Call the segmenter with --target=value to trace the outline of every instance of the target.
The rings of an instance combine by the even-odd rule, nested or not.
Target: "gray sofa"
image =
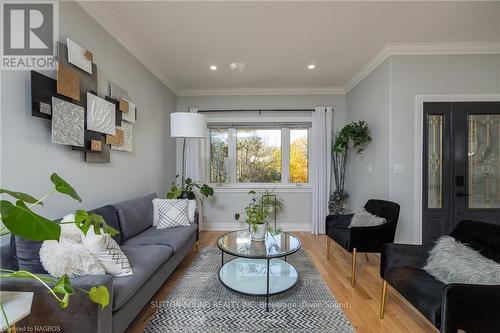
[[[35,293],[33,300],[31,315],[17,325],[19,331],[24,327],[32,327],[26,331],[89,332],[124,332],[143,308],[190,251],[198,238],[198,219],[188,227],[182,227],[159,229],[152,227],[153,215],[152,199],[157,195],[151,194],[144,197],[98,208],[92,211],[103,216],[107,223],[120,231],[114,238],[128,258],[134,274],[126,277],[114,277],[110,275],[86,275],[71,280],[74,286],[86,289],[98,285],[105,285],[110,292],[110,305],[103,309],[89,300],[86,294],[78,292],[70,298],[70,305],[65,309],[60,309],[58,304],[41,285],[30,280],[16,279],[1,280],[1,290],[10,291],[31,291]],[[46,273],[40,263],[38,252],[42,242],[29,241],[12,236],[9,244],[1,244],[1,267],[8,269],[26,269],[36,273]]]

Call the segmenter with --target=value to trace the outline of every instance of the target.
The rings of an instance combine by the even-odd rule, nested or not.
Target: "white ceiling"
[[[215,89],[280,88],[346,87],[365,63],[388,43],[445,43],[500,42],[500,2],[263,2],[184,2],[97,1],[93,2],[80,2],[81,6],[112,34],[157,76],[175,92]],[[242,71],[231,71],[228,65],[232,62],[244,62],[247,67]],[[309,63],[317,64],[315,70],[306,69]],[[213,63],[219,68],[216,72],[208,69]]]

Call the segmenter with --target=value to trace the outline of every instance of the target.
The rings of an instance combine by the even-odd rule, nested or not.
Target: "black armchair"
[[[387,288],[388,284],[407,300],[443,333],[455,333],[460,330],[466,332],[496,333],[500,331],[500,285],[445,284],[428,274],[424,269],[431,245],[386,244],[383,248],[381,256],[380,274],[383,280],[382,296],[380,307],[380,317],[383,318]],[[479,251],[483,256],[500,263],[500,226],[483,222],[469,221],[461,221],[450,235],[461,242]]]
[[[381,200],[371,199],[365,204],[364,208],[372,214],[386,219],[387,222],[379,226],[365,227],[349,227],[350,221],[353,214],[343,215],[330,215],[326,217],[327,251],[327,260],[329,260],[331,243],[332,239],[347,251],[352,253],[352,261],[351,284],[354,288],[355,284],[356,260],[357,252],[374,253],[380,253],[383,245],[386,243],[393,243],[399,216],[400,207],[397,203]]]

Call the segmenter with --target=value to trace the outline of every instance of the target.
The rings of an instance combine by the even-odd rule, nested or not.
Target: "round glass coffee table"
[[[222,252],[222,264],[219,270],[219,278],[222,284],[227,288],[238,293],[251,296],[266,296],[266,310],[269,311],[269,297],[285,292],[295,286],[299,278],[299,274],[296,268],[290,263],[286,261],[286,257],[298,251],[301,246],[300,239],[286,232],[281,232],[274,234],[267,232],[264,241],[252,241],[249,230],[237,230],[222,235],[217,242],[217,246]],[[237,257],[224,263],[224,253]]]

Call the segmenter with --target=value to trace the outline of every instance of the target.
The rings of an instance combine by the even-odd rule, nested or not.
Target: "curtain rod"
[[[202,110],[204,109],[198,109],[198,113],[202,113],[221,112],[260,112],[273,112],[277,111],[294,112],[301,112],[308,111],[312,112],[316,110],[312,109],[306,108],[300,108],[298,109],[224,109],[208,109]]]

